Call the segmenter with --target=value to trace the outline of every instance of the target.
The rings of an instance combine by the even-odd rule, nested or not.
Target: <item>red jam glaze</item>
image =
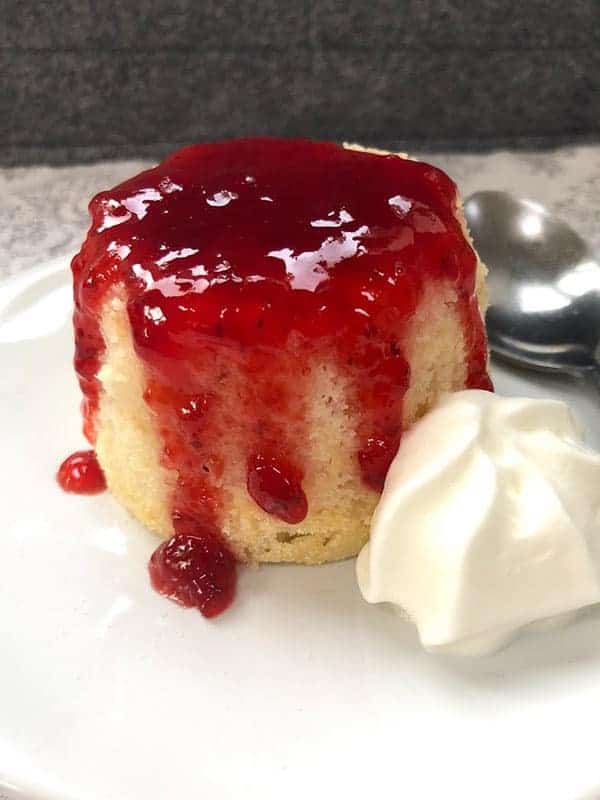
[[[398,449],[398,444],[390,437],[384,439],[371,437],[367,441],[366,446],[358,452],[358,457],[364,482],[375,490],[381,492],[383,488],[387,472]]]
[[[226,609],[234,599],[236,584],[236,560],[216,531],[198,524],[198,520],[175,512],[174,521],[175,535],[160,545],[153,554],[149,563],[149,572],[152,585],[159,592],[185,607],[197,607],[205,617],[214,617]]]
[[[75,452],[62,462],[57,473],[57,480],[62,489],[68,492],[82,494],[94,494],[102,492],[106,489],[105,477],[93,450]]]
[[[257,454],[249,459],[247,470],[247,485],[248,493],[262,509],[290,524],[300,523],[306,516],[308,509],[307,499],[301,485],[302,474],[284,459],[275,457],[266,457],[262,454]]]
[[[475,294],[476,257],[454,215],[457,189],[446,175],[428,164],[345,149],[338,145],[300,140],[252,139],[189,147],[110,191],[97,195],[90,204],[92,228],[73,264],[75,299],[76,367],[84,397],[85,430],[92,443],[99,388],[97,373],[104,347],[98,321],[104,298],[118,286],[124,286],[136,350],[145,365],[149,389],[145,399],[156,414],[163,442],[163,463],[179,473],[171,508],[194,519],[201,530],[218,530],[221,506],[227,491],[225,452],[243,453],[248,492],[263,509],[287,522],[298,523],[308,511],[303,487],[306,424],[304,388],[315,364],[330,363],[347,378],[349,411],[356,422],[356,456],[365,484],[379,491],[401,436],[402,402],[411,377],[402,349],[403,333],[428,282],[443,279],[454,283],[467,340],[469,388],[492,388],[485,367],[485,337]]]

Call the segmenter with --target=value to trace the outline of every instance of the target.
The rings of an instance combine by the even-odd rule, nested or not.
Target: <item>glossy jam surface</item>
[[[57,480],[62,489],[68,492],[82,494],[94,494],[102,492],[106,489],[105,477],[93,449],[84,451],[77,451],[64,460],[60,466],[57,475]]]
[[[278,458],[267,458],[263,455],[257,455],[250,458],[247,469],[247,485],[248,493],[262,509],[288,523],[297,524],[305,518],[308,510],[308,502],[301,485],[302,476],[297,469]]]
[[[304,490],[308,392],[317,365],[328,364],[346,380],[348,412],[356,429],[356,466],[368,486],[378,491],[401,438],[402,400],[411,378],[403,350],[403,335],[428,282],[443,280],[454,284],[468,347],[468,387],[488,388],[485,339],[475,294],[476,257],[455,217],[456,190],[449,178],[430,164],[348,150],[334,144],[295,140],[252,139],[189,147],[175,154],[156,167],[95,198],[90,205],[92,227],[79,255],[74,258],[76,366],[84,396],[85,429],[92,442],[99,389],[97,374],[104,347],[99,322],[103,299],[118,286],[125,293],[136,349],[145,366],[148,384],[146,400],[156,415],[163,442],[163,462],[180,475],[172,500],[173,513],[194,519],[199,530],[219,530],[220,511],[226,501],[228,460],[232,453],[245,470],[247,494],[266,512],[292,525],[301,521],[309,509]]]
[[[149,571],[152,585],[158,591],[183,606],[197,608],[206,617],[214,617],[226,609],[233,601],[236,585],[236,564],[234,556],[223,542],[217,531],[197,525],[196,520],[178,515],[175,520],[175,535],[160,545],[149,560]]]

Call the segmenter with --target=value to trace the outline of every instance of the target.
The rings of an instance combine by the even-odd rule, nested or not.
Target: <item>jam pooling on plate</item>
[[[57,480],[62,489],[68,492],[82,494],[94,494],[102,492],[106,489],[105,477],[93,450],[76,451],[62,462],[57,473]]]
[[[329,363],[346,379],[349,413],[356,422],[356,463],[366,484],[378,492],[401,438],[402,401],[411,379],[402,348],[403,334],[429,281],[444,280],[454,284],[467,347],[467,387],[489,388],[484,331],[475,294],[476,258],[455,216],[456,188],[447,176],[428,164],[304,140],[250,139],[188,147],[167,158],[163,163],[94,198],[90,205],[92,224],[87,239],[72,264],[75,286],[76,367],[84,397],[85,433],[93,443],[99,391],[98,372],[104,349],[100,323],[103,301],[115,291],[125,295],[136,351],[144,364],[147,381],[146,401],[155,414],[163,445],[163,464],[179,475],[171,501],[174,528],[184,552],[194,528],[214,544],[227,487],[222,480],[228,452],[242,452],[247,492],[264,511],[292,524],[302,521],[309,509],[303,487],[307,400],[302,389],[317,364]],[[186,533],[178,534],[176,520],[186,519]]]
[[[197,520],[177,513],[173,519],[175,534],[157,548],[150,560],[149,571],[152,584],[156,590],[183,606],[198,608],[205,617],[216,616],[228,607],[234,598],[236,583],[236,565],[235,558],[220,537],[219,532],[208,527],[198,527]]]

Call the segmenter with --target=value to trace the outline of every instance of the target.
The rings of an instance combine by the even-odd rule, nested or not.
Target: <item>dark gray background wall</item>
[[[152,156],[191,141],[260,133],[357,140],[376,145],[427,148],[484,148],[500,144],[536,147],[567,141],[600,140],[600,0],[371,0],[321,0],[237,2],[233,0],[45,0],[0,0],[0,163],[85,161],[107,156]]]

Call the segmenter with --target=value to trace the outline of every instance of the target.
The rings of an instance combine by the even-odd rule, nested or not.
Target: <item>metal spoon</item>
[[[600,388],[600,266],[583,239],[565,223],[552,215],[541,205],[503,192],[483,191],[471,195],[465,203],[465,216],[481,259],[489,268],[490,307],[486,319],[490,348],[496,354],[518,364],[541,370],[559,371],[574,376],[588,376]]]

